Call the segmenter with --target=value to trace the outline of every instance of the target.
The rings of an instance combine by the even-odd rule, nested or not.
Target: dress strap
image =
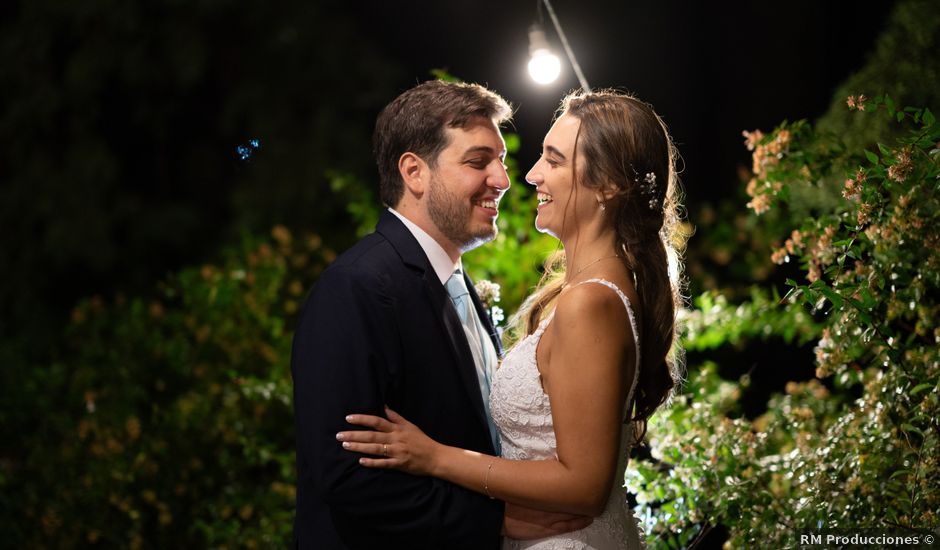
[[[537,335],[537,338],[541,338],[541,336],[545,331],[553,318],[556,311],[553,309],[548,316],[541,320],[533,334],[534,336]]]
[[[632,402],[638,378],[641,362],[641,353],[638,327],[635,314],[629,299],[623,291],[615,284],[605,279],[599,278],[593,278],[580,282],[577,286],[588,283],[595,283],[603,285],[615,291],[623,303],[626,309],[633,333],[636,350],[636,366],[632,383],[626,401],[629,407]]]

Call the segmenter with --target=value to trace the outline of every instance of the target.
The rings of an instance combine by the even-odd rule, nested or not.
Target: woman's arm
[[[501,500],[544,510],[596,516],[604,509],[615,474],[627,380],[632,380],[622,365],[635,368],[634,348],[627,315],[619,298],[602,285],[582,285],[568,290],[561,296],[552,322],[547,361],[540,364],[545,388],[550,398],[557,444],[557,460],[514,461],[442,445],[431,440],[400,416],[389,410],[389,420],[353,414],[348,419],[351,423],[375,428],[378,432],[356,431],[337,434],[346,449],[390,458],[362,458],[359,462],[369,467],[394,468],[417,474],[432,475]]]

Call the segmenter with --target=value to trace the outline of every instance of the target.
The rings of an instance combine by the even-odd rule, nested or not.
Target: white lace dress
[[[490,399],[491,413],[501,436],[502,457],[517,460],[557,459],[556,444],[550,401],[542,387],[536,361],[536,348],[541,337],[553,317],[553,313],[541,322],[536,331],[519,342],[510,350],[494,376]],[[531,549],[546,550],[564,549],[629,550],[644,548],[638,523],[627,503],[623,487],[624,473],[633,436],[632,428],[625,424],[621,434],[619,459],[613,487],[604,512],[587,528],[558,536],[523,542],[507,538],[503,542],[503,550]],[[580,284],[592,282],[605,285],[617,293],[626,307],[634,335],[638,334],[635,316],[628,298],[615,284],[602,279],[589,279]],[[632,402],[637,377],[636,373],[627,397],[627,404]],[[639,363],[640,350],[637,342],[636,358]]]

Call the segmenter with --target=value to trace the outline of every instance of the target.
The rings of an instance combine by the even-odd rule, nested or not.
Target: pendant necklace
[[[581,268],[576,271],[569,279],[573,279],[579,275],[583,271],[587,268],[603,260],[615,258],[620,258],[620,254],[613,254],[615,255],[605,256],[601,257],[590,262]],[[569,284],[566,280],[565,285]]]

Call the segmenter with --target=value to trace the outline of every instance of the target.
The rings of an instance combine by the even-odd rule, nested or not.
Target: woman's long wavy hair
[[[615,194],[605,204],[605,214],[616,234],[618,248],[625,266],[633,275],[640,311],[639,334],[634,335],[640,345],[640,359],[637,389],[626,420],[637,423],[637,441],[645,434],[647,420],[659,406],[666,402],[681,379],[682,357],[676,342],[677,313],[681,304],[681,268],[680,253],[684,243],[679,231],[681,214],[679,185],[676,167],[677,153],[663,121],[649,105],[628,94],[612,90],[575,92],[563,99],[557,115],[569,114],[582,122],[575,138],[575,151],[572,163],[573,181],[589,190]],[[545,273],[537,291],[527,300],[510,324],[530,335],[552,309],[564,285],[564,254],[560,251],[546,261]],[[578,154],[584,157],[582,173],[575,170]],[[655,174],[655,186],[645,181],[649,173]]]

